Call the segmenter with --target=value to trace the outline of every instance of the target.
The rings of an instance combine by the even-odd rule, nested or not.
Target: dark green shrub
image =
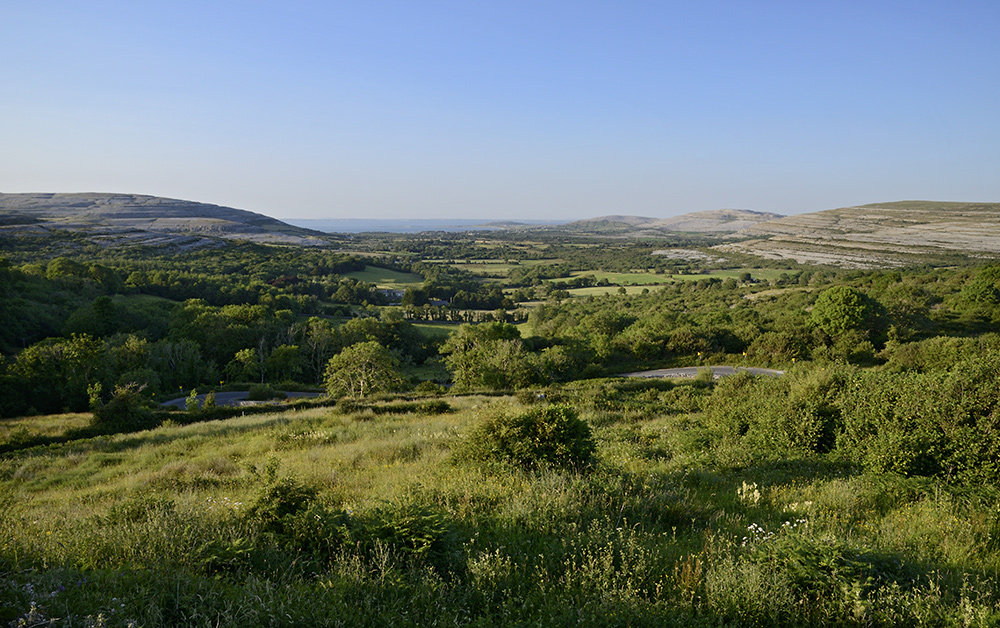
[[[277,536],[282,545],[297,552],[307,552],[315,558],[328,560],[352,541],[352,519],[346,511],[339,509],[332,509],[320,504],[313,504],[281,519],[281,532]]]
[[[413,388],[414,392],[424,394],[441,394],[446,390],[441,385],[431,381],[422,381]]]
[[[907,476],[934,476],[966,482],[996,484],[1000,466],[1000,389],[995,385],[1000,376],[1000,358],[991,354],[957,363],[950,371],[934,371],[927,373],[858,372],[851,378],[838,401],[842,409],[843,430],[838,439],[838,449],[874,473],[892,472]]]
[[[109,400],[103,404],[99,399],[99,389],[92,390],[93,424],[95,428],[112,432],[135,431],[149,429],[156,426],[158,421],[148,401],[141,394],[145,387],[131,383],[123,386],[116,386]]]
[[[864,595],[877,586],[892,582],[911,582],[913,574],[907,573],[902,562],[896,558],[859,551],[841,543],[816,539],[802,534],[780,534],[772,539],[755,546],[750,559],[768,568],[782,572],[797,593],[808,599],[820,599],[850,603],[852,591]]]
[[[459,456],[474,460],[503,462],[526,468],[534,468],[546,465],[568,468],[582,468],[590,466],[594,461],[596,448],[589,425],[580,419],[572,407],[561,405],[545,405],[518,412],[511,408],[492,409],[479,423],[468,436],[460,449]]]
[[[453,408],[445,400],[429,400],[416,403],[419,412],[427,414],[444,414],[452,412]]]
[[[317,491],[314,487],[308,486],[293,478],[282,478],[268,484],[254,500],[247,509],[247,516],[257,520],[264,531],[281,533],[285,531],[286,518],[305,510],[311,506],[317,495]]]
[[[937,404],[926,395],[930,389],[938,388],[939,383],[932,381],[935,377],[909,373],[858,372],[851,377],[841,394],[839,403],[842,408],[843,430],[838,437],[838,449],[873,473],[897,473],[903,475],[933,475],[941,471],[941,453],[946,444],[940,431],[926,421],[925,409],[938,413],[928,403]]]
[[[207,574],[234,573],[248,570],[254,554],[259,554],[259,550],[252,540],[245,537],[238,537],[231,540],[214,540],[203,543],[194,554],[195,563],[202,572]]]
[[[255,384],[249,387],[248,399],[252,401],[264,401],[274,399],[286,399],[288,395],[281,391],[277,391],[267,384]]]
[[[417,502],[399,504],[388,504],[369,513],[363,517],[357,532],[362,548],[368,555],[368,560],[379,561],[378,555],[382,548],[388,548],[394,556],[400,559],[400,566],[429,566],[439,575],[447,579],[461,579],[468,575],[468,567],[458,535],[448,517],[434,508]]]
[[[344,414],[367,412],[377,415],[396,414],[410,414],[414,413],[427,414],[443,414],[452,412],[453,408],[445,400],[429,400],[414,402],[395,402],[382,405],[362,402],[350,399],[342,399],[337,403],[336,408],[339,413]]]
[[[837,392],[843,384],[841,375],[835,370],[817,371],[790,371],[780,378],[754,376],[747,372],[724,378],[717,383],[712,396],[706,406],[706,422],[721,442],[731,447],[735,446],[753,458],[772,459],[776,457],[807,453],[823,453],[831,450],[835,443],[839,414],[834,401]]]
[[[681,397],[689,397],[692,392],[697,395],[705,394],[705,389],[695,389],[690,382],[680,385],[666,379],[654,378],[610,378],[569,383],[562,392],[572,400],[574,406],[583,409],[605,412],[636,412],[648,416],[675,413],[674,401]],[[555,401],[563,394],[556,393],[549,401]]]
[[[450,530],[447,519],[438,512],[428,507],[417,504],[406,504],[401,506],[391,505],[377,509],[368,516],[368,533],[372,538],[385,542],[402,554],[421,559],[443,553],[446,547],[445,538]]]
[[[746,353],[748,357],[768,364],[773,362],[782,363],[790,362],[802,356],[803,348],[796,338],[788,333],[773,331],[767,331],[753,340],[748,347]]]
[[[849,331],[855,330],[876,334],[881,333],[886,326],[884,308],[876,301],[855,288],[844,285],[837,285],[823,291],[817,298],[810,316],[810,322],[831,337],[835,338]]]
[[[935,370],[946,370],[952,368],[961,361],[1000,351],[1000,334],[985,334],[974,338],[960,338],[940,336],[916,342],[889,345],[881,354],[887,361],[887,366],[899,370],[908,370],[924,372]]]

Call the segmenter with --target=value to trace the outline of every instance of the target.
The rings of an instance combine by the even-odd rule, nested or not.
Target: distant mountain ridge
[[[329,243],[321,233],[293,226],[261,214],[217,205],[144,195],[103,193],[30,193],[0,194],[0,229],[10,232],[62,229],[83,233],[99,241],[151,245],[203,246],[221,239],[297,245],[324,245]]]
[[[856,206],[788,216],[767,212],[728,209],[694,212],[670,218],[612,215],[556,225],[525,224],[512,221],[487,222],[469,228],[530,232],[537,229],[557,234],[634,238],[668,238],[682,234],[698,234],[719,240],[714,249],[748,254],[771,259],[791,259],[803,263],[859,268],[874,268],[926,263],[951,263],[957,256],[1000,260],[1000,203],[972,203],[925,201],[899,201]],[[186,249],[220,245],[225,240],[324,247],[335,241],[331,236],[256,213],[217,205],[143,195],[87,193],[0,194],[0,237],[10,237],[22,234],[43,235],[51,230],[71,230],[103,245],[122,246],[138,244]]]
[[[572,222],[560,227],[569,231],[600,233],[644,237],[682,233],[694,233],[720,235],[737,233],[763,222],[783,218],[782,214],[736,209],[722,209],[693,212],[669,218],[661,218],[621,215],[611,215]]]

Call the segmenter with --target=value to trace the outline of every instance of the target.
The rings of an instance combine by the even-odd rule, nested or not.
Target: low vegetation
[[[946,266],[857,271],[801,266],[710,249],[697,237],[651,242],[538,232],[523,236],[432,234],[354,238],[359,254],[246,244],[179,250],[101,248],[70,233],[5,240],[0,283],[0,624],[16,626],[304,625],[611,626],[984,626],[1000,624],[1000,437],[1000,335],[1000,269],[953,255]],[[616,377],[643,368],[716,365],[780,367],[781,378],[700,376],[678,381]],[[222,392],[244,391],[254,406],[226,407]],[[286,392],[306,389],[321,397],[285,400]]]
[[[370,406],[271,413],[85,440],[10,454],[0,464],[3,487],[0,617],[4,622],[124,625],[436,625],[503,626],[515,624],[617,626],[668,625],[990,625],[1000,617],[995,479],[962,482],[940,465],[884,470],[858,447],[859,390],[871,404],[892,388],[871,386],[864,372],[851,368],[823,376],[800,372],[787,379],[739,378],[682,382],[598,380],[548,390],[545,397],[451,397],[452,412],[412,409],[374,414]],[[803,411],[831,424],[831,434],[807,427],[790,436],[782,424]],[[902,457],[923,447],[889,437]],[[737,389],[741,406],[731,407]]]

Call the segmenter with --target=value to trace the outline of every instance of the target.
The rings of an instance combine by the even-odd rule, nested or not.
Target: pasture
[[[356,271],[348,273],[344,276],[375,285],[380,288],[389,289],[404,289],[410,287],[418,288],[424,281],[423,277],[414,273],[405,273],[379,267],[371,266],[367,266],[364,271]]]

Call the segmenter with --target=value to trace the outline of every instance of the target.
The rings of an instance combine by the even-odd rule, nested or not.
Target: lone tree
[[[349,346],[329,360],[325,372],[325,385],[329,394],[336,397],[347,395],[356,398],[362,398],[366,395],[377,392],[398,390],[405,381],[399,371],[399,360],[384,346],[374,341],[366,341]]]

